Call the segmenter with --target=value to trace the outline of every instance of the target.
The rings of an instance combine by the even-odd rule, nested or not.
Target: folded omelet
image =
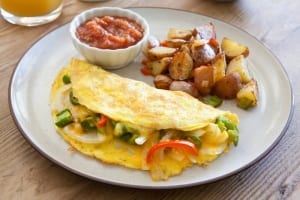
[[[224,111],[214,108],[183,92],[157,89],[143,82],[125,78],[102,69],[102,68],[74,58],[70,61],[70,65],[63,68],[54,81],[51,92],[51,109],[56,129],[69,144],[81,153],[95,158],[107,163],[121,165],[130,168],[149,171],[153,180],[165,180],[172,176],[180,174],[186,168],[193,165],[206,165],[223,153],[230,149],[231,144],[238,145],[238,116],[228,111]]]

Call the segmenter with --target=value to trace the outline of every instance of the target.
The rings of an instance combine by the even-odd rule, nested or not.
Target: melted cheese
[[[57,130],[67,142],[71,144],[78,151],[88,156],[93,157],[107,163],[121,165],[130,168],[150,171],[153,180],[165,180],[172,176],[179,174],[186,168],[191,166],[196,163],[200,165],[206,165],[215,159],[221,154],[229,150],[230,144],[227,131],[221,131],[215,123],[216,117],[223,114],[237,124],[238,120],[237,116],[229,112],[218,110],[206,105],[186,94],[182,92],[178,92],[155,89],[142,82],[127,79],[103,70],[98,67],[79,60],[73,59],[70,66],[63,68],[55,80],[52,87],[51,94],[51,108],[53,116],[64,108],[69,108],[73,114],[79,121],[91,113],[101,113],[116,121],[120,121],[137,130],[139,134],[147,138],[146,142],[142,145],[133,145],[125,142],[114,136],[112,128],[106,127],[101,139],[97,140],[97,133],[85,133],[80,127],[78,122],[74,123],[63,128],[56,127]],[[151,164],[146,163],[146,157],[148,150],[160,141],[160,129],[168,129],[169,133],[162,138],[163,140],[172,139],[179,137],[183,134],[193,134],[200,138],[202,142],[198,157],[194,157],[179,149],[163,149],[158,151]],[[82,105],[75,106],[70,103],[68,93],[71,89]],[[62,76],[70,73],[72,84],[66,86],[62,81]]]

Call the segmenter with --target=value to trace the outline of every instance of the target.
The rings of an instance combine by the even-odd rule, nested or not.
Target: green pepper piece
[[[214,107],[217,107],[221,105],[223,101],[222,99],[217,96],[213,95],[215,96],[208,96],[204,97],[203,101],[205,102],[203,103],[210,105]]]
[[[199,137],[192,135],[188,135],[187,137],[190,141],[191,139],[191,143],[192,141],[199,149],[201,147],[202,143],[201,139]]]
[[[79,105],[79,103],[78,98],[74,96],[72,90],[69,94],[69,98],[71,103],[74,105]]]
[[[84,130],[89,130],[96,129],[96,121],[95,117],[89,116],[91,117],[88,117],[82,121],[81,120],[81,125]]]
[[[111,119],[110,118],[110,122],[111,128],[113,128],[114,129],[117,123],[117,122]]]
[[[139,136],[130,132],[127,132],[123,134],[120,136],[120,140],[121,139],[126,142],[130,144],[136,144],[135,141],[135,139]]]
[[[228,130],[227,132],[229,136],[229,139],[233,142],[234,146],[237,146],[238,145],[239,135],[237,130]]]
[[[239,134],[237,126],[228,118],[224,116],[218,116],[216,122],[222,131],[224,130],[228,130],[227,131],[230,141],[232,141],[235,146],[237,146],[239,138]]]
[[[218,116],[217,118],[217,122],[218,126],[220,122],[220,124],[223,123],[227,130],[238,130],[236,125],[228,118],[224,116]]]
[[[225,124],[221,121],[217,121],[217,124],[221,131],[227,130],[226,129],[226,128]]]
[[[136,135],[136,130],[128,126],[125,126],[127,125],[120,122],[119,122],[115,124],[114,133],[114,135],[118,137],[122,140],[130,144],[136,144],[135,139],[140,136],[137,133]]]
[[[60,127],[61,128],[73,122],[73,118],[71,113],[69,109],[65,109],[60,112],[56,114],[56,120],[55,122],[56,126]]]
[[[100,134],[105,134],[105,132],[104,127],[97,127],[97,132]]]
[[[124,124],[119,122],[120,123],[116,123],[114,128],[114,132],[113,132],[115,136],[120,136],[126,132],[126,128]]]
[[[67,74],[65,74],[62,78],[64,84],[68,84],[71,83],[71,79],[69,75]]]

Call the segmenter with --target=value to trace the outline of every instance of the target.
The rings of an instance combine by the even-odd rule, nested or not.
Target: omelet
[[[238,127],[239,120],[237,115],[233,113],[214,108],[183,92],[157,89],[143,82],[125,78],[79,59],[73,58],[68,66],[64,67],[53,82],[50,96],[53,121],[57,131],[71,146],[79,152],[109,164],[114,164],[138,170],[148,171],[154,181],[166,180],[170,177],[181,174],[184,169],[196,165],[207,165],[223,153],[228,151],[232,145],[237,145],[239,136]]]

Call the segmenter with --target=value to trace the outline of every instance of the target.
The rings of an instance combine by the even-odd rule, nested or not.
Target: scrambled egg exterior
[[[56,114],[65,108],[69,108],[75,118],[74,122],[64,127],[60,127],[56,126],[56,129],[67,142],[78,151],[86,155],[100,160],[106,163],[115,164],[139,170],[149,170],[153,180],[165,180],[172,176],[180,174],[184,169],[195,164],[202,165],[206,165],[215,159],[224,152],[228,151],[232,141],[230,140],[228,132],[220,129],[216,123],[217,116],[222,115],[227,117],[236,124],[238,124],[238,119],[236,115],[226,111],[222,111],[211,107],[204,104],[190,96],[182,92],[169,91],[156,89],[142,82],[131,80],[106,71],[98,67],[77,59],[73,59],[70,65],[62,69],[53,84],[51,92],[51,107],[53,118],[55,119]],[[144,143],[140,144],[135,144],[129,143],[115,136],[114,131],[110,126],[106,126],[102,138],[98,139],[99,133],[92,133],[88,138],[78,122],[92,113],[99,113],[104,114],[115,121],[119,121],[129,125],[139,133],[139,135],[146,139]],[[174,148],[162,149],[157,152],[151,163],[146,163],[146,157],[149,149],[163,139],[161,135],[161,130],[175,130],[176,134],[171,133],[169,137],[165,138],[167,140],[173,137],[177,137],[180,133],[195,134],[201,139],[201,143],[198,156],[189,155],[187,152],[179,148]],[[71,90],[79,101],[80,105],[74,105],[69,102],[69,94]],[[71,78],[71,83],[67,85],[63,83],[62,78],[65,74],[69,74]]]

